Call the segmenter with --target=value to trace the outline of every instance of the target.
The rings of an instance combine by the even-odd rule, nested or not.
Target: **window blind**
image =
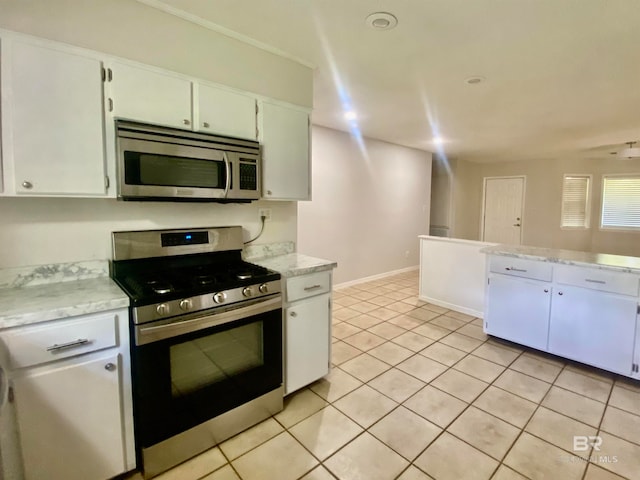
[[[566,227],[589,228],[589,198],[590,176],[586,175],[565,175],[564,178],[562,201],[561,226]]]
[[[640,176],[605,176],[603,184],[602,216],[601,223],[601,227],[620,228],[640,228]]]

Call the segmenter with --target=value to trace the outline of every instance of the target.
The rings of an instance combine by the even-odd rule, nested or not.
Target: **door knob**
[[[522,225],[518,223],[515,224],[512,225],[514,226],[519,227]]]

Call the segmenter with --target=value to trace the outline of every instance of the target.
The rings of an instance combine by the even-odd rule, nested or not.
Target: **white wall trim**
[[[333,290],[340,290],[355,285],[367,282],[384,278],[402,273],[418,270],[419,266],[417,265],[396,270],[370,276],[334,285]]]
[[[484,317],[484,312],[470,308],[436,299],[434,298],[422,295],[418,295],[419,300],[451,310],[455,311],[469,315],[483,319]]]

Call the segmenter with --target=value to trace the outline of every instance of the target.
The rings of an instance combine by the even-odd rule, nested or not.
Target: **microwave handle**
[[[226,177],[225,192],[224,197],[226,198],[228,194],[229,190],[231,186],[231,165],[228,157],[227,152],[222,152],[223,156],[223,159],[225,163]]]

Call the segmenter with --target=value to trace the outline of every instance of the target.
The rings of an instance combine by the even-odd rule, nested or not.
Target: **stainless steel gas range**
[[[139,464],[146,479],[154,476],[226,439],[281,410],[283,405],[282,370],[282,300],[280,292],[280,274],[242,260],[242,227],[215,227],[190,229],[114,232],[111,276],[130,297],[130,326],[132,338],[132,372],[135,430]]]

